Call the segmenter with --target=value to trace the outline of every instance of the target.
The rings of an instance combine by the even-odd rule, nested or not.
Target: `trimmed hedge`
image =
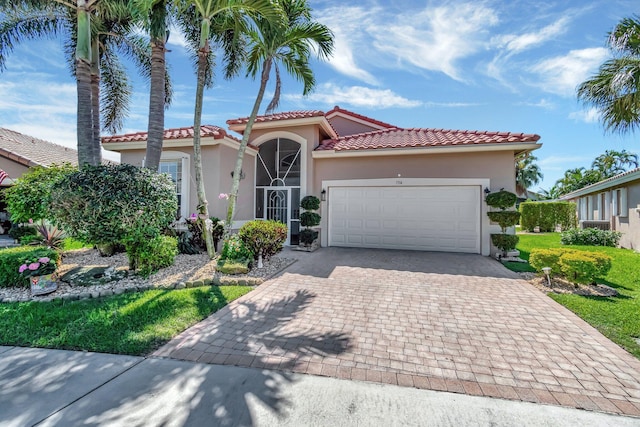
[[[238,234],[248,249],[253,253],[254,259],[258,259],[260,253],[266,259],[278,253],[282,250],[287,237],[287,225],[273,220],[254,220],[246,223],[240,228]]]
[[[577,227],[576,204],[571,202],[521,202],[520,207],[521,216],[520,223],[523,230],[532,231],[536,226],[539,227],[541,232],[550,232],[555,230],[556,224],[560,224],[563,230]]]
[[[582,229],[574,228],[561,233],[561,243],[567,245],[576,245],[603,246],[616,247],[623,233],[610,230],[602,230],[595,228],[588,228]]]
[[[542,272],[542,267],[550,267],[552,273],[565,276],[569,280],[576,283],[594,283],[596,278],[605,276],[611,268],[611,257],[602,253],[565,248],[552,248],[550,249],[533,249],[530,254],[529,261],[530,265],[535,268],[538,272]]]
[[[517,224],[521,216],[520,212],[516,211],[508,211],[496,211],[488,212],[487,215],[489,216],[490,220],[499,224],[502,230],[505,230],[512,225]]]
[[[137,241],[132,241],[125,243],[130,268],[141,276],[146,278],[160,269],[173,265],[175,258],[178,253],[178,243],[175,237],[160,235],[147,240]]]
[[[25,258],[34,258],[47,257],[54,260],[58,263],[60,259],[58,252],[54,250],[43,247],[22,246],[24,247],[18,247],[0,250],[0,287],[26,286],[29,282],[18,273],[19,268]]]

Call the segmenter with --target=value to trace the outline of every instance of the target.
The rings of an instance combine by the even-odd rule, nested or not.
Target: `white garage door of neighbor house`
[[[329,191],[329,246],[358,247],[455,252],[480,253],[480,186],[408,186],[406,187],[331,187]]]

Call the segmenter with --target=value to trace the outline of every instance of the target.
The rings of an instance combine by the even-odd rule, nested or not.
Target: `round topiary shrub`
[[[490,220],[499,224],[503,232],[509,227],[518,223],[521,215],[519,211],[495,211],[493,212],[488,212],[487,215],[489,216]]]
[[[301,214],[300,215],[300,222],[302,226],[307,227],[313,227],[319,225],[321,220],[321,216],[315,212],[306,211]]]
[[[240,228],[238,234],[248,249],[253,253],[254,259],[258,259],[259,255],[266,259],[282,250],[287,238],[287,225],[273,220],[254,220],[246,223]]]
[[[304,209],[308,211],[318,210],[320,206],[320,201],[317,197],[310,195],[308,195],[303,198],[300,203],[300,206]]]
[[[487,195],[485,200],[488,205],[492,207],[497,208],[504,210],[514,205],[517,200],[517,195],[508,191],[502,190],[497,192],[491,193]]]
[[[519,238],[517,235],[503,234],[491,234],[491,239],[493,244],[498,248],[506,252],[510,251],[516,248],[517,243],[519,242]]]

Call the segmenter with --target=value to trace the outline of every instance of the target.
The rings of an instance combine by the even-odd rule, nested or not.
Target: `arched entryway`
[[[261,144],[256,161],[256,218],[277,220],[287,225],[289,233],[287,244],[297,245],[300,227],[299,221],[301,181],[302,147],[300,143],[286,138],[274,138]]]

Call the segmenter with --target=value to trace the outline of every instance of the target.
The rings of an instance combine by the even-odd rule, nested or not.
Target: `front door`
[[[263,219],[274,220],[284,223],[288,229],[288,238],[286,244],[291,245],[297,245],[300,227],[299,222],[301,145],[295,142],[284,138],[278,138],[261,144],[257,158],[256,173],[256,219]]]

